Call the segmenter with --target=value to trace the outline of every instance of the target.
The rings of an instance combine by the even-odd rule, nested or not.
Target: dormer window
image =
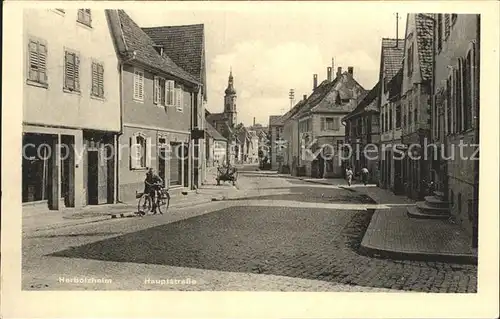
[[[157,52],[160,56],[163,56],[164,48],[162,45],[155,45],[153,46]]]

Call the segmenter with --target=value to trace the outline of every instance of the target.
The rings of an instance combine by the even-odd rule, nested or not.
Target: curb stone
[[[447,254],[437,253],[409,252],[393,251],[377,248],[364,244],[362,239],[357,252],[371,257],[403,260],[407,260],[431,262],[439,262],[474,265],[477,265],[478,261],[478,257],[473,255],[459,254]],[[344,186],[340,186],[338,187],[353,192],[362,193],[355,189]],[[321,181],[306,181],[309,182],[319,184],[325,184]],[[377,201],[367,194],[363,194],[369,197],[379,205]],[[302,178],[296,178],[302,180]],[[375,209],[374,215],[376,213]]]

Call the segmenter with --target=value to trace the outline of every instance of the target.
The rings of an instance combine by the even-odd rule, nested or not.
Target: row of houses
[[[24,48],[23,132],[22,189],[23,206],[59,210],[69,207],[132,201],[142,189],[146,171],[152,166],[174,192],[196,188],[202,183],[205,173],[205,106],[207,99],[205,68],[204,25],[168,26],[141,28],[122,10],[58,9],[25,9],[23,22]]]
[[[327,79],[318,86],[314,85],[313,93],[298,103],[284,115],[271,117],[270,126],[274,145],[282,139],[286,141],[286,148],[274,147],[273,168],[278,169],[290,166],[292,174],[319,177],[340,176],[346,166],[351,167],[356,176],[364,166],[370,171],[370,181],[397,194],[405,195],[417,201],[416,207],[409,208],[408,214],[412,217],[425,218],[452,218],[459,222],[477,241],[479,168],[479,92],[480,16],[473,14],[408,14],[404,38],[382,39],[378,82],[367,92],[353,79],[351,70],[344,74],[338,73],[334,80]],[[329,153],[336,147],[342,158],[331,166]]]
[[[342,67],[338,67],[335,76],[333,72],[334,67],[332,59],[332,65],[326,68],[327,79],[318,84],[318,74],[313,74],[313,92],[308,96],[304,94],[303,99],[282,116],[271,116],[269,121],[270,155],[272,168],[299,176],[324,177],[342,177],[345,168],[338,149],[343,146],[345,138],[345,128],[341,122],[342,118],[348,114],[356,107],[358,99],[366,93],[365,89],[354,79],[354,67],[349,67],[343,72]]]
[[[362,147],[370,143],[378,144],[378,159],[356,158],[351,158],[351,165],[356,170],[363,166],[371,168],[373,182],[398,194],[403,194],[417,201],[416,208],[409,208],[409,216],[423,218],[453,218],[463,226],[474,238],[473,246],[477,246],[479,167],[479,94],[480,16],[473,14],[408,14],[404,39],[384,39],[382,43],[381,65],[379,80],[365,100],[358,105],[358,110],[348,115],[345,119],[347,130],[346,141],[360,143]]]

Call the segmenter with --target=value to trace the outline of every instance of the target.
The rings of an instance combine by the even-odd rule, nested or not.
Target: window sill
[[[81,92],[76,90],[72,90],[67,88],[63,88],[63,92],[71,94],[80,95],[81,95]]]
[[[89,30],[92,30],[93,29],[91,25],[92,24],[88,24],[85,22],[77,20],[77,25],[78,25],[85,28]]]
[[[31,80],[26,80],[26,84],[32,86],[38,87],[46,89],[48,89],[48,85],[47,83],[43,83]]]
[[[146,167],[143,167],[139,168],[130,168],[131,171],[146,171],[149,169]]]
[[[58,10],[56,9],[52,9],[51,11],[61,16],[65,16],[66,13]]]
[[[183,109],[178,109],[177,107],[177,110],[176,108],[177,112],[179,112],[183,113]]]
[[[94,95],[90,95],[90,98],[96,100],[103,102],[104,102],[107,100],[103,97],[96,96]]]
[[[138,103],[142,103],[143,105],[144,101],[145,100],[136,99],[138,98],[133,98],[133,101]]]
[[[157,103],[154,103],[156,107],[157,106],[158,108],[165,109],[166,107],[166,105],[161,104]]]

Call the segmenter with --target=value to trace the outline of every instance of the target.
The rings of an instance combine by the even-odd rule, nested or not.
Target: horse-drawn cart
[[[231,181],[234,186],[237,180],[238,174],[238,173],[236,168],[229,165],[227,165],[225,166],[218,167],[217,178],[216,176],[217,185],[220,185],[221,180],[222,181]]]

